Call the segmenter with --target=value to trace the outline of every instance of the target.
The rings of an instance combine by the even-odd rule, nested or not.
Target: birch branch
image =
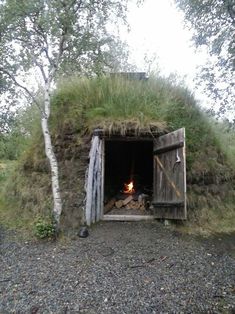
[[[66,27],[64,31],[63,29],[60,39],[59,46],[59,51],[53,67],[49,74],[48,79],[49,84],[53,79],[55,75],[58,68],[59,63],[62,55],[64,51],[64,45],[66,38],[67,31]]]
[[[39,109],[42,114],[43,114],[43,111],[40,105],[40,104],[36,98],[30,90],[25,86],[17,81],[17,80],[14,76],[13,74],[12,74],[8,71],[2,67],[0,65],[0,71],[1,71],[9,77],[15,84],[16,85],[25,91],[27,95],[29,95],[35,103]]]

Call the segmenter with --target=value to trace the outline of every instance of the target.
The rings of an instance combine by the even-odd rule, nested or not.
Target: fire
[[[130,194],[135,193],[134,184],[132,180],[130,183],[124,183],[124,188],[123,192],[127,194]]]

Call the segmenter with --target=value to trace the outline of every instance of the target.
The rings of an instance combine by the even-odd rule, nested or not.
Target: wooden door
[[[154,179],[153,200],[152,204],[154,209],[154,214],[156,218],[175,219],[187,219],[186,198],[186,172],[185,149],[185,128],[180,129],[159,137],[154,143]]]

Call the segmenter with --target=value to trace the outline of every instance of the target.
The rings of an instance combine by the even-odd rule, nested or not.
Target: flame
[[[130,183],[124,183],[124,188],[123,192],[127,194],[135,193],[134,184],[132,180]]]

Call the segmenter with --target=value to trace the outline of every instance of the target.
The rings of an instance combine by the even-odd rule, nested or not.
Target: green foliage
[[[5,225],[11,228],[18,228],[23,230],[30,229],[31,225],[30,224],[33,218],[30,212],[25,210],[19,206],[19,203],[13,190],[9,191],[13,186],[16,182],[13,180],[15,179],[14,175],[16,170],[15,170],[18,166],[16,161],[8,161],[4,160],[0,162],[0,220],[1,224]],[[18,180],[21,180],[20,184],[21,188],[21,193],[23,193],[24,189],[23,179],[17,170],[18,177],[19,175]],[[11,193],[11,197],[9,194],[7,193]]]
[[[34,224],[34,232],[37,238],[41,239],[52,238],[54,237],[56,232],[55,225],[52,218],[48,217],[47,218],[39,217],[38,217]]]
[[[8,132],[4,132],[0,134],[0,159],[11,160],[17,160],[20,156],[26,149],[32,139],[32,135],[39,131],[39,123],[38,119],[39,117],[39,113],[33,105],[24,110],[20,110],[11,122],[9,126]]]
[[[5,135],[0,136],[0,159],[13,160],[17,160],[24,148],[26,147],[27,139],[23,136],[17,132],[13,131],[8,134],[3,134]]]
[[[205,91],[209,92],[218,102],[220,106],[220,114],[224,114],[227,110],[234,110],[234,82],[235,58],[234,37],[230,35],[235,33],[235,8],[233,0],[220,1],[216,0],[174,0],[178,6],[184,13],[187,25],[194,30],[194,34],[193,39],[197,47],[203,46],[207,46],[210,56],[213,56],[202,69],[201,76],[201,83],[205,87]]]
[[[211,124],[214,132],[219,143],[222,149],[228,160],[233,166],[235,169],[235,129],[230,127],[232,126],[226,121],[220,122],[212,120],[211,119]]]
[[[117,68],[117,60],[122,60],[125,56],[126,49],[123,46],[118,38],[115,38],[108,33],[107,24],[125,20],[128,0],[111,1],[103,0],[98,1],[88,0],[71,0],[65,1],[59,0],[33,1],[35,0],[21,1],[8,0],[1,3],[0,18],[0,28],[1,36],[0,53],[4,67],[0,67],[0,77],[6,87],[5,81],[9,82],[9,78],[15,84],[17,81],[17,75],[23,73],[25,77],[28,73],[32,78],[32,72],[27,72],[34,67],[38,67],[43,77],[43,83],[45,83],[45,75],[47,72],[51,74],[55,70],[62,75],[69,74],[77,72],[81,74],[101,74],[106,68]],[[27,95],[36,97],[33,91]],[[55,76],[49,78],[54,80]],[[25,83],[24,87],[28,88]]]
[[[0,161],[0,185],[1,187],[4,182],[6,178],[7,174],[7,166],[5,162]]]

